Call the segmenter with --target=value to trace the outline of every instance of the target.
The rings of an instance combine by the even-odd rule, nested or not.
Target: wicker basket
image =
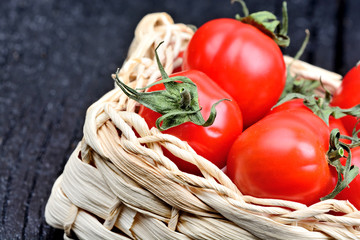
[[[308,207],[299,203],[281,200],[255,198],[242,195],[236,187],[221,170],[194,152],[188,144],[170,135],[163,134],[155,128],[149,129],[146,123],[136,112],[138,105],[123,94],[119,88],[115,87],[90,107],[87,112],[84,128],[84,137],[68,160],[63,173],[54,184],[46,209],[46,220],[51,226],[65,230],[64,238],[95,239],[333,239],[360,239],[360,213],[349,202],[333,200],[320,202]],[[165,41],[158,52],[167,74],[182,63],[177,56],[186,46],[193,33],[191,29],[182,24],[174,24],[170,16],[165,13],[157,13],[145,16],[138,26],[128,56],[119,73],[121,80],[132,87],[143,87],[156,80],[160,75],[154,57],[154,49],[160,41]],[[320,76],[330,90],[336,89],[340,83],[341,76],[296,60],[292,66],[292,73],[313,80],[318,80]],[[175,155],[198,166],[204,177],[191,175],[180,171],[162,152],[162,146]],[[294,60],[285,56],[285,62],[289,63]],[[331,214],[337,212],[345,214]]]

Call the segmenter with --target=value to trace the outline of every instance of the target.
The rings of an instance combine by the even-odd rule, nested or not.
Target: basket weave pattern
[[[84,137],[68,160],[63,173],[54,184],[46,209],[46,220],[51,226],[65,230],[64,239],[70,239],[76,235],[79,239],[332,239],[360,239],[360,213],[347,201],[327,200],[308,207],[302,204],[288,201],[256,198],[242,195],[236,187],[221,170],[196,153],[188,144],[171,135],[164,134],[154,128],[150,129],[145,122],[136,112],[138,105],[124,94],[117,86],[89,107],[87,112],[84,127]],[[171,73],[173,69],[181,64],[178,54],[185,48],[193,33],[191,29],[182,24],[174,24],[170,16],[165,13],[158,13],[145,16],[138,26],[127,58],[118,74],[119,79],[134,88],[143,87],[153,82],[160,76],[154,56],[155,46],[164,41],[158,52],[166,72]],[[319,73],[326,86],[333,90],[338,86],[341,76],[313,67],[296,61],[293,65],[293,74],[301,75],[313,80],[319,79]],[[164,147],[176,156],[197,165],[204,177],[191,175],[180,171],[161,151]],[[328,211],[344,212],[343,216],[333,215]],[[284,58],[287,63],[291,62],[292,58]]]

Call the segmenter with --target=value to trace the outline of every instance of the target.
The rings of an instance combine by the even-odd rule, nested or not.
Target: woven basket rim
[[[55,183],[45,211],[46,220],[51,226],[65,230],[64,238],[71,239],[74,233],[78,238],[121,239],[279,239],[332,239],[360,239],[360,214],[353,205],[346,201],[332,200],[323,201],[310,206],[290,201],[258,198],[243,195],[222,171],[194,151],[188,144],[173,136],[165,134],[154,128],[150,129],[144,120],[136,113],[138,104],[124,95],[116,86],[88,108],[84,126],[84,136],[70,157],[62,174]],[[119,77],[126,83],[135,88],[143,87],[159,78],[153,54],[154,48],[159,42],[164,40],[164,47],[158,51],[166,72],[170,72],[182,62],[177,56],[186,46],[194,32],[184,24],[175,24],[167,13],[154,13],[146,16],[139,22],[128,56],[120,70]],[[340,84],[342,76],[290,57],[284,56],[286,64],[291,64],[291,73],[312,80],[322,80],[329,90],[334,91]],[[181,172],[172,161],[162,154],[162,147],[166,148],[174,154],[197,165],[202,171],[202,177]],[[341,212],[341,216],[330,212]]]

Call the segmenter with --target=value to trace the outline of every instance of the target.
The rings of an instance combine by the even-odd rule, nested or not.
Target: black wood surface
[[[63,232],[52,228],[44,222],[44,209],[54,181],[61,173],[68,157],[82,136],[82,128],[87,107],[112,88],[113,84],[110,76],[123,62],[135,28],[140,19],[149,12],[167,11],[176,21],[199,26],[209,19],[220,17],[232,17],[241,10],[239,4],[231,5],[230,1],[208,0],[190,0],[180,1],[174,0],[154,1],[138,0],[80,1],[64,0],[60,1],[50,0],[6,0],[0,2],[0,239],[62,239]],[[294,55],[304,39],[304,29],[311,30],[311,41],[302,59],[311,63],[342,74],[346,73],[360,59],[359,54],[360,31],[359,20],[360,1],[356,0],[289,0],[289,34],[292,39],[291,46],[283,51],[287,54]],[[272,10],[280,17],[282,0],[248,0],[249,11]]]

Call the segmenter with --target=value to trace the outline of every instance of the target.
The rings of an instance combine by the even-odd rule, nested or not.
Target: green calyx
[[[242,6],[244,16],[242,18],[239,13],[234,17],[238,20],[244,23],[249,24],[254,26],[264,33],[272,38],[279,46],[283,47],[287,47],[290,43],[290,39],[287,35],[288,29],[288,24],[287,5],[285,1],[283,2],[282,11],[282,21],[280,22],[274,14],[270,12],[266,11],[261,11],[249,14],[248,8],[243,0],[231,0],[232,3],[239,2]]]
[[[351,164],[351,148],[360,145],[360,140],[356,137],[352,138],[352,143],[349,145],[344,143],[339,140],[344,137],[349,140],[349,137],[340,135],[339,129],[333,129],[330,135],[330,145],[329,150],[327,154],[329,164],[335,167],[337,171],[338,176],[337,177],[337,183],[333,191],[326,196],[321,198],[320,200],[332,199],[333,198],[349,185],[352,180],[359,174],[359,168],[356,166]],[[345,154],[346,151],[348,156],[347,155],[345,166],[341,164],[340,160]]]
[[[360,104],[348,109],[343,109],[339,107],[335,106],[330,106],[331,95],[329,91],[325,90],[326,91],[324,99],[315,95],[309,95],[307,96],[303,94],[299,93],[289,93],[278,102],[273,108],[293,99],[303,99],[304,105],[306,106],[311,110],[318,116],[329,126],[329,117],[332,116],[337,119],[348,115],[356,117],[360,117]]]
[[[311,110],[328,124],[329,124],[329,117],[332,116],[335,118],[339,118],[343,117],[347,115],[358,117],[360,117],[360,105],[347,109],[343,109],[339,107],[330,106],[331,97],[332,97],[331,93],[326,89],[321,80],[319,81],[312,81],[304,79],[297,80],[297,76],[291,76],[290,71],[291,66],[293,62],[299,59],[303,53],[309,41],[310,34],[308,30],[305,30],[306,36],[300,48],[295,56],[293,61],[287,67],[287,77],[286,84],[279,101],[273,108],[280,105],[285,102],[294,99],[299,98],[304,100],[304,105],[311,109]],[[321,85],[325,92],[325,97],[319,97],[314,94],[314,90]]]
[[[157,52],[157,50],[161,43],[155,50],[155,54],[157,63],[163,80],[160,80],[143,88],[135,90],[123,83],[118,77],[119,69],[116,73],[114,79],[117,84],[124,93],[130,98],[150,109],[163,115],[156,120],[156,127],[161,130],[165,130],[177,126],[186,122],[191,122],[197,125],[206,127],[212,125],[215,119],[217,113],[215,107],[218,104],[224,100],[231,100],[227,99],[222,99],[213,104],[208,119],[204,120],[198,100],[197,86],[189,78],[182,76],[178,76],[169,78],[160,62]],[[158,84],[164,84],[165,90],[146,92],[139,92],[136,90],[144,90]]]
[[[351,164],[351,149],[360,146],[360,140],[358,136],[359,131],[356,131],[356,125],[354,128],[352,137],[341,135],[338,129],[334,129],[331,131],[329,149],[327,153],[328,163],[336,168],[338,176],[336,185],[332,192],[326,196],[320,199],[321,200],[332,199],[339,193],[348,186],[351,181],[359,174],[359,168],[356,166]],[[308,107],[328,125],[329,125],[329,117],[339,118],[348,115],[360,118],[360,104],[348,109],[342,109],[338,107],[329,106],[331,95],[327,90],[323,99],[314,95],[308,96],[297,93],[291,93],[287,95],[274,106],[275,107],[289,100],[299,98],[303,99],[304,105]],[[345,151],[347,154],[345,166],[341,164],[340,159],[345,157]],[[346,144],[340,141],[340,139],[350,140],[352,144]]]
[[[310,81],[305,79],[299,78],[297,77],[299,76],[292,76],[290,72],[293,63],[301,57],[304,52],[309,41],[310,36],[310,32],[307,28],[305,31],[305,38],[300,48],[297,52],[293,59],[289,64],[287,67],[286,82],[286,83],[281,96],[280,99],[284,98],[287,94],[292,93],[299,93],[305,95],[311,95],[313,94],[315,89],[320,86],[320,81]]]

